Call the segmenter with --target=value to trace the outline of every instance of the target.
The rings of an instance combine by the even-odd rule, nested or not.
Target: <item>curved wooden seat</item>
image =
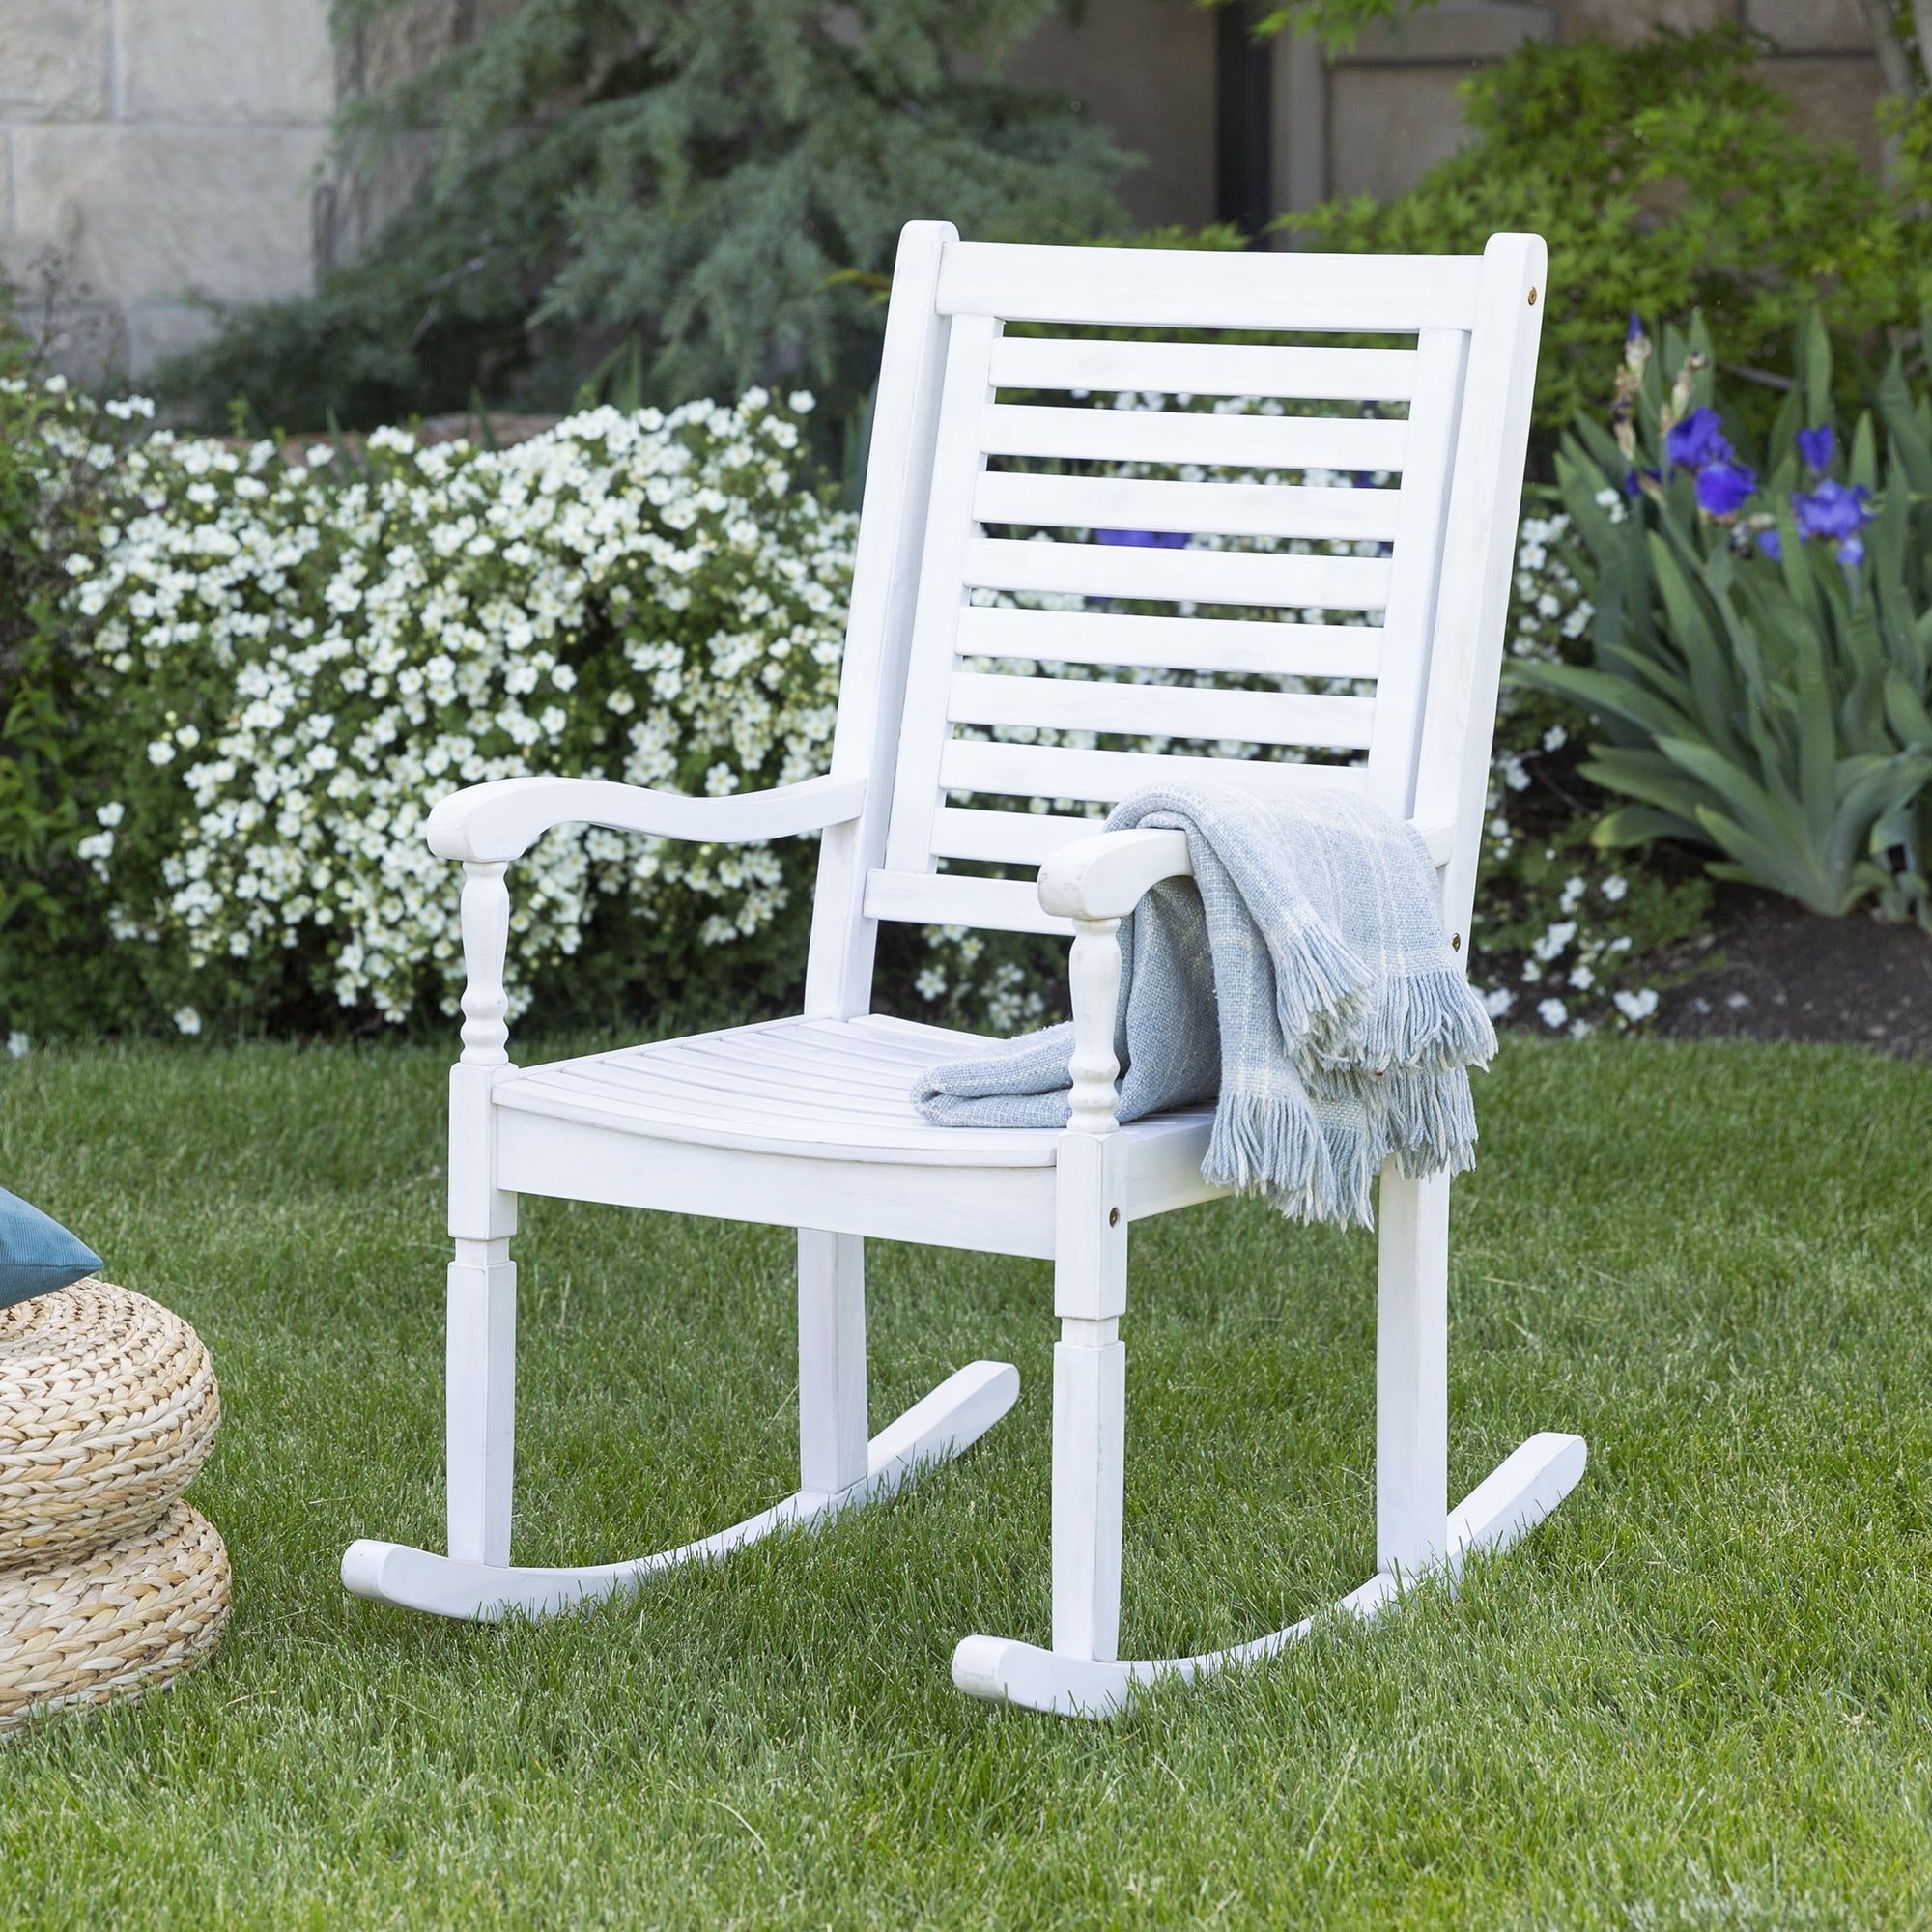
[[[963,1130],[931,1125],[919,1115],[910,1096],[916,1075],[939,1062],[983,1051],[994,1042],[983,1037],[878,1015],[847,1019],[790,1018],[521,1068],[492,1090],[497,1107],[686,1143],[830,1159],[853,1158],[948,1165],[1050,1167],[1062,1137],[1058,1130]]]

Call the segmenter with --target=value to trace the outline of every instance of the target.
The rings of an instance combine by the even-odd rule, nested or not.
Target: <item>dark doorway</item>
[[[1237,225],[1250,239],[1251,246],[1274,214],[1272,181],[1272,43],[1255,40],[1254,25],[1261,13],[1244,0],[1216,8],[1216,219]]]

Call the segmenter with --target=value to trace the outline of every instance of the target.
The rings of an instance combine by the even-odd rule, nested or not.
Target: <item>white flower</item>
[[[1514,990],[1504,987],[1496,987],[1488,990],[1483,997],[1486,1009],[1492,1018],[1500,1018],[1513,1008],[1516,998]]]
[[[1542,743],[1544,752],[1552,753],[1560,750],[1568,741],[1568,733],[1565,727],[1559,724],[1550,725],[1543,734]]]
[[[125,815],[125,805],[119,801],[109,801],[97,808],[96,814],[98,823],[104,827],[113,828],[121,824]]]
[[[944,997],[948,990],[948,983],[943,972],[936,967],[926,967],[916,977],[915,987],[920,997],[929,1002],[935,1002]]]
[[[1621,875],[1613,874],[1604,880],[1600,889],[1605,898],[1614,903],[1623,899],[1628,891],[1628,880]]]
[[[1548,1028],[1555,1029],[1563,1028],[1568,1018],[1568,1009],[1560,998],[1548,997],[1540,1002],[1537,1008],[1537,1014]]]
[[[1659,995],[1655,989],[1646,987],[1638,991],[1620,990],[1613,995],[1613,1004],[1628,1022],[1634,1025],[1651,1016],[1659,1007]]]
[[[175,745],[165,740],[157,740],[151,743],[146,750],[150,763],[158,766],[163,766],[173,761],[176,754]]]
[[[5,1049],[9,1058],[17,1059],[25,1057],[31,1050],[31,1037],[25,1032],[17,1029],[9,1032],[5,1043]]]
[[[185,1036],[197,1036],[202,1031],[202,1019],[197,1009],[191,1006],[183,1006],[172,1014],[174,1026]]]
[[[1532,951],[1537,960],[1547,963],[1557,957],[1568,946],[1575,937],[1577,923],[1572,919],[1553,923],[1547,928],[1545,934],[1533,944]]]

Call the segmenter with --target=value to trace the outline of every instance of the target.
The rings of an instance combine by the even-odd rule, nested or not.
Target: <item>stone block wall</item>
[[[215,326],[204,304],[248,301],[308,289],[314,280],[316,190],[337,96],[337,61],[327,34],[326,0],[7,0],[0,7],[0,264],[37,307],[48,268],[64,363],[78,373],[140,372]]]

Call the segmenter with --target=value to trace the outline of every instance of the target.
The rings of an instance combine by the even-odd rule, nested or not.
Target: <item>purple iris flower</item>
[[[1807,468],[1814,475],[1821,476],[1832,467],[1834,451],[1834,433],[1831,424],[1814,428],[1799,430],[1795,439],[1801,456]]]
[[[1096,529],[1094,535],[1098,544],[1119,547],[1151,548],[1175,550],[1186,547],[1189,539],[1185,533],[1132,530]]]
[[[1855,535],[1844,539],[1838,546],[1837,558],[1842,565],[1855,566],[1863,560],[1865,554],[1865,546],[1861,538]]]
[[[1781,535],[1777,527],[1769,527],[1755,533],[1756,549],[1760,554],[1775,561],[1780,560],[1782,553]]]
[[[1734,515],[1757,487],[1755,472],[1747,466],[1728,460],[1710,462],[1698,469],[1696,477],[1696,497],[1701,508],[1709,515],[1719,518]]]
[[[1702,470],[1708,466],[1728,464],[1733,454],[1715,409],[1699,407],[1666,432],[1666,456],[1671,465]]]
[[[1800,535],[1806,539],[1821,537],[1844,542],[1856,540],[1858,531],[1875,515],[1869,504],[1869,493],[1863,485],[1850,486],[1827,477],[1811,493],[1793,493],[1792,508]]]
[[[1634,308],[1630,313],[1627,334],[1627,343],[1635,343],[1644,337],[1645,332],[1640,316]]]
[[[1662,481],[1659,472],[1653,469],[1640,470],[1634,469],[1625,474],[1622,484],[1624,495],[1634,499],[1640,493],[1645,480],[1655,483]]]

